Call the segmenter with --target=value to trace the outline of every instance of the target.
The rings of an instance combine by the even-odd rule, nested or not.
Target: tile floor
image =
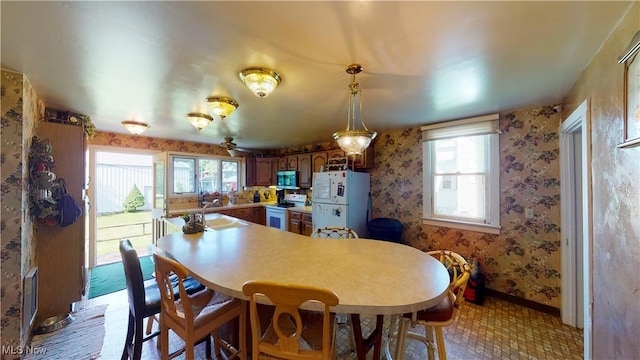
[[[583,338],[581,330],[562,324],[560,318],[494,298],[488,296],[482,306],[471,303],[465,303],[456,322],[443,330],[449,360],[450,359],[583,359]],[[90,307],[105,303],[109,304],[105,317],[106,334],[100,359],[111,360],[120,359],[127,326],[128,308],[126,290],[80,302],[77,308]],[[356,355],[349,350],[347,328],[341,327],[338,331],[338,360],[354,360]],[[420,343],[408,339],[404,358],[408,360],[426,359],[426,348]],[[156,347],[157,338],[144,343],[142,359],[160,359],[159,351]],[[170,337],[170,352],[182,348],[181,340],[176,337]],[[196,359],[205,359],[204,343],[196,347]],[[368,318],[363,317],[363,326],[365,330],[369,324]],[[390,319],[385,319],[386,329]]]

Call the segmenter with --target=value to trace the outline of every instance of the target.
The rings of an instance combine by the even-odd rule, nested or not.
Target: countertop
[[[312,214],[312,206],[300,206],[298,207],[291,207],[286,209],[290,211],[295,211],[300,212]]]
[[[237,204],[231,205],[227,205],[216,207],[211,206],[205,209],[205,213],[213,213],[224,210],[229,210],[243,208],[248,208],[264,206],[271,205],[276,205],[276,202],[264,202],[254,203],[250,202],[248,203]],[[194,212],[201,212],[203,208],[190,208],[186,209],[169,210],[169,216],[181,216],[185,213]]]

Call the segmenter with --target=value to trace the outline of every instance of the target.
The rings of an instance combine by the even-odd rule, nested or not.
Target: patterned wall
[[[592,270],[593,322],[591,343],[593,348],[592,359],[640,359],[640,276],[640,176],[640,147],[622,149],[615,146],[623,141],[624,107],[624,66],[617,63],[617,59],[629,44],[640,27],[640,1],[635,1],[625,16],[585,69],[565,98],[565,118],[586,99],[590,99],[591,174],[592,184]],[[640,61],[640,55],[636,55],[635,63]],[[640,96],[637,87],[634,96]]]
[[[464,256],[478,258],[481,272],[487,276],[487,287],[498,291],[558,308],[561,306],[560,290],[561,286],[559,157],[559,144],[557,132],[561,115],[553,112],[550,105],[539,108],[502,114],[500,124],[503,133],[500,138],[501,235],[494,235],[441,227],[422,225],[423,196],[422,187],[422,146],[420,129],[416,128],[381,134],[375,145],[375,167],[372,172],[373,217],[387,217],[399,219],[404,225],[403,241],[424,251],[443,248],[455,251]],[[525,207],[532,207],[536,216],[532,219],[525,219],[524,212]]]
[[[2,176],[1,191],[2,205],[0,225],[2,235],[0,252],[2,274],[0,303],[2,312],[1,329],[2,346],[13,346],[13,349],[25,343],[28,329],[22,329],[22,278],[35,262],[34,226],[31,221],[27,200],[28,166],[28,152],[39,118],[43,114],[44,108],[27,79],[23,75],[2,70],[0,74],[1,78],[0,90],[2,107],[1,122],[2,139],[1,170]],[[9,354],[6,358],[14,357],[19,358],[18,354]],[[25,208],[25,217],[21,216]]]
[[[134,149],[144,149],[162,151],[171,151],[201,154],[228,156],[228,152],[220,147],[215,145],[193,142],[163,139],[148,137],[106,132],[97,132],[95,136],[87,141],[92,145],[97,145],[119,147]]]

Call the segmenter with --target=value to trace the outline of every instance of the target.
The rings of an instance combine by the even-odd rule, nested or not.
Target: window
[[[422,127],[423,135],[423,191],[424,195],[423,218],[425,224],[492,233],[499,233],[500,228],[499,215],[499,157],[498,114],[453,121]]]
[[[240,165],[238,161],[234,160],[223,160],[222,158],[210,157],[203,157],[181,156],[175,155],[171,157],[172,171],[172,190],[173,194],[187,194],[191,195],[203,192],[229,192],[238,190],[238,181],[240,174]]]

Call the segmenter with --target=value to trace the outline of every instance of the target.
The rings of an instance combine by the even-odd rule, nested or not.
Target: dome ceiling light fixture
[[[207,97],[206,101],[214,113],[219,116],[222,120],[228,116],[236,110],[240,105],[234,100],[230,98],[226,97],[221,97],[213,96],[211,97]]]
[[[349,86],[349,106],[346,130],[335,132],[332,137],[337,141],[340,148],[349,156],[361,155],[365,151],[377,134],[376,132],[368,129],[365,124],[362,116],[361,91],[359,87],[359,83],[355,81],[355,75],[363,71],[363,67],[358,64],[351,64],[346,67],[346,72],[352,75],[352,80]]]
[[[213,121],[213,117],[207,114],[198,112],[191,112],[186,114],[186,117],[191,124],[199,131],[200,131],[205,128]]]
[[[281,76],[277,73],[275,71],[264,68],[259,68],[255,67],[253,68],[249,68],[242,70],[239,74],[240,79],[244,82],[247,87],[253,92],[255,96],[262,98],[269,96],[282,80]]]
[[[126,120],[121,122],[121,123],[131,134],[135,135],[139,135],[146,131],[150,126],[147,124],[143,122],[131,120]]]

